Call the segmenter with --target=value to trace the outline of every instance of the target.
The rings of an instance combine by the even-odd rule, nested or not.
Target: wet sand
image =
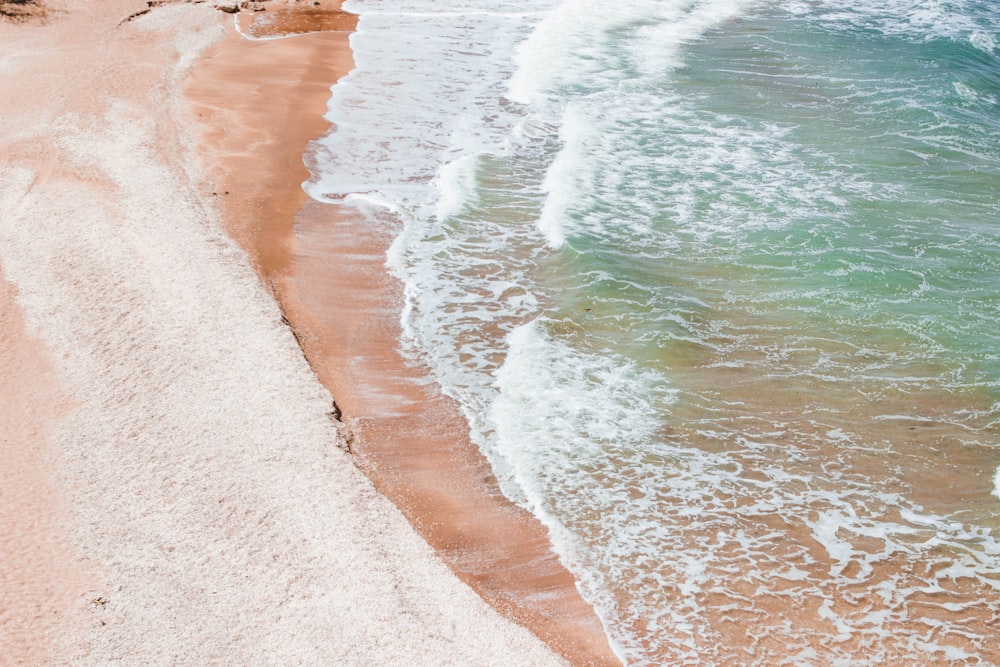
[[[531,633],[499,615],[453,575],[392,504],[359,472],[334,419],[331,395],[315,378],[274,302],[243,253],[221,229],[219,202],[197,160],[201,128],[179,90],[200,53],[222,38],[233,19],[204,4],[176,3],[149,8],[146,2],[103,0],[82,8],[69,1],[50,3],[48,23],[0,23],[0,117],[0,316],[4,452],[0,638],[5,664],[322,664],[545,665],[563,662]]]
[[[392,499],[458,575],[505,615],[527,626],[575,665],[620,665],[610,649],[598,618],[576,589],[575,580],[552,552],[546,529],[531,514],[510,502],[502,493],[486,459],[469,439],[468,425],[455,403],[440,392],[428,369],[408,361],[399,353],[401,286],[384,268],[386,252],[396,229],[366,226],[360,213],[349,206],[309,203],[297,216],[295,253],[290,277],[277,279],[282,301],[315,370],[334,395],[353,433],[352,450],[379,490]]]
[[[338,2],[329,2],[319,8],[310,7],[304,19],[292,21],[300,13],[294,10],[270,11],[258,17],[238,16],[244,30],[251,31],[254,18],[283,17],[274,25],[302,31],[322,29],[333,23],[339,30],[310,32],[289,39],[251,41],[232,28],[223,39],[205,52],[184,83],[184,95],[193,105],[200,129],[201,159],[206,182],[218,185],[205,193],[221,202],[226,231],[245,249],[262,277],[285,274],[292,254],[290,228],[295,215],[308,199],[300,185],[310,177],[302,159],[307,142],[328,130],[330,124],[323,119],[332,83],[354,66],[347,37],[356,24],[356,17],[339,11]],[[325,17],[336,17],[336,23]]]
[[[454,403],[440,393],[426,369],[407,363],[398,351],[401,286],[384,269],[386,251],[398,229],[368,226],[360,212],[346,205],[308,202],[300,186],[309,176],[301,161],[308,140],[319,137],[329,126],[322,118],[332,81],[350,69],[350,52],[343,32],[321,32],[272,41],[251,41],[230,35],[209,52],[194,69],[185,93],[207,125],[204,157],[223,206],[227,228],[252,257],[265,283],[275,292],[314,370],[331,392],[351,429],[352,449],[360,465],[461,578],[504,615],[525,625],[575,665],[621,664],[610,649],[598,618],[577,591],[574,579],[553,554],[543,525],[502,496],[486,460],[469,440],[468,427]],[[261,27],[244,18],[242,30],[263,35],[271,31],[304,32],[333,25],[341,31],[350,25],[328,4],[297,22],[286,12],[280,22],[265,15]]]

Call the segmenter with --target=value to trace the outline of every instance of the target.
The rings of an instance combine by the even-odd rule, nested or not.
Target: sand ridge
[[[195,56],[222,36],[228,18],[204,5],[167,5],[121,24],[146,3],[106,0],[75,11],[72,3],[53,3],[54,15],[45,25],[0,25],[2,95],[0,101],[0,266],[11,285],[1,297],[25,321],[19,339],[40,338],[52,377],[71,409],[45,417],[54,457],[33,465],[56,482],[67,503],[66,557],[93,575],[68,595],[86,604],[84,629],[65,628],[49,651],[55,664],[175,664],[232,663],[528,665],[561,663],[535,636],[500,616],[453,576],[392,505],[375,491],[340,447],[330,394],[316,381],[279,312],[242,252],[221,230],[215,205],[192,161],[193,133],[183,119],[177,90]],[[33,635],[4,616],[0,642],[51,642],[52,633]],[[6,370],[5,383],[32,383],[31,371]]]

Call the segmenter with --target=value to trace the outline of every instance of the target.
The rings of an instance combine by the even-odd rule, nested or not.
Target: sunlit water
[[[351,0],[345,7],[362,15],[352,40],[358,68],[333,89],[331,134],[313,146],[310,195],[355,203],[373,224],[401,225],[388,266],[406,284],[405,347],[431,365],[442,387],[463,406],[474,439],[491,459],[506,492],[549,526],[555,547],[596,607],[618,652],[632,664],[746,664],[1000,662],[1000,501],[993,493],[1000,452],[1000,46],[1000,12],[990,3],[921,0],[777,2],[645,0],[455,0]]]

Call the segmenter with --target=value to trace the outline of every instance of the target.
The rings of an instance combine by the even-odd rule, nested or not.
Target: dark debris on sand
[[[47,10],[43,2],[39,0],[0,0],[0,18],[12,21],[25,21],[31,19],[44,19],[47,15]]]

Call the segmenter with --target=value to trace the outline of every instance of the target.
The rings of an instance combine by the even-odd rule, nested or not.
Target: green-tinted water
[[[888,34],[855,20],[829,21],[765,9],[706,32],[683,50],[683,67],[650,75],[627,63],[605,82],[563,89],[562,152],[550,170],[543,221],[558,220],[557,250],[542,259],[535,278],[553,301],[543,320],[514,340],[501,390],[517,394],[516,381],[565,389],[535,429],[511,428],[510,438],[544,437],[558,453],[513,449],[510,458],[536,458],[522,473],[546,493],[541,507],[583,541],[608,606],[636,655],[653,664],[679,654],[722,661],[787,656],[789,646],[827,662],[835,657],[998,656],[985,646],[989,619],[998,609],[997,503],[991,479],[1000,461],[996,428],[1000,318],[1000,159],[996,56],[954,36]],[[605,428],[595,428],[588,410],[605,411]],[[936,625],[944,629],[938,640],[915,639]],[[532,360],[519,367],[520,344]],[[878,604],[860,601],[883,590]]]

